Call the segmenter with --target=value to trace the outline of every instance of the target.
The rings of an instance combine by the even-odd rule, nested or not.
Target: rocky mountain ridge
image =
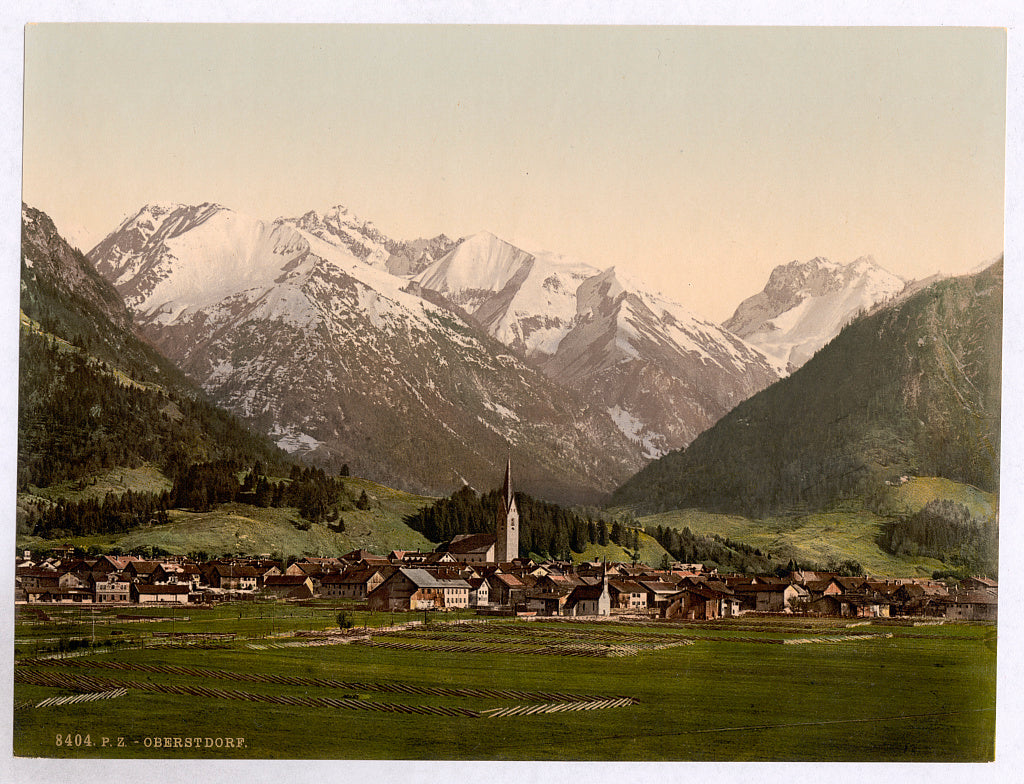
[[[858,315],[900,295],[909,286],[906,280],[883,269],[868,255],[845,265],[820,257],[803,262],[797,260],[774,268],[763,290],[743,301],[723,327],[750,342],[775,358],[791,371],[801,366],[823,346],[836,336],[843,326]]]

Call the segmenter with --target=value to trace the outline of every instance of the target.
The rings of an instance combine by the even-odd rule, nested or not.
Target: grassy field
[[[610,543],[606,546],[602,546],[596,543],[589,543],[587,547],[582,554],[574,554],[574,559],[578,561],[585,561],[606,560],[610,562],[618,562],[629,563],[631,559],[630,551],[614,543]],[[642,532],[639,538],[639,563],[657,567],[661,562],[663,557],[668,555],[667,551],[653,538]],[[669,560],[674,560],[670,555]]]
[[[238,637],[218,648],[158,644],[170,621],[131,624],[113,617],[98,625],[97,640],[129,636],[137,646],[63,660],[32,659],[55,636],[84,632],[92,624],[69,613],[44,622],[24,612],[18,615],[14,726],[15,752],[18,756],[103,757],[622,760],[988,760],[994,752],[995,627],[975,625],[924,626],[858,625],[793,618],[756,621],[742,618],[715,624],[644,624],[495,621],[459,626],[435,622],[373,637],[374,643],[309,646],[296,630],[327,627],[337,606],[325,602],[303,607],[271,603],[239,613],[233,604],[206,611],[182,607],[174,630],[235,632]],[[49,698],[88,690],[46,685],[53,678],[93,678],[105,691],[127,682],[128,694],[90,702],[34,707]],[[147,737],[245,737],[244,748],[155,748]],[[600,702],[606,706],[586,711],[564,707]],[[534,715],[492,715],[515,708]],[[270,618],[279,628],[268,637]]]
[[[966,506],[974,517],[991,521],[998,520],[998,499],[995,494],[983,491],[972,486],[937,477],[913,477],[903,484],[889,489],[891,501],[894,511],[910,514],[918,512],[930,501],[940,499],[947,499]]]
[[[119,496],[130,490],[134,492],[157,493],[171,490],[173,484],[156,466],[146,464],[137,468],[116,468],[94,477],[85,482],[65,481],[43,488],[32,488],[32,496],[54,501],[61,498],[74,502],[95,498],[101,501],[109,492]]]
[[[920,557],[898,557],[882,551],[874,541],[885,520],[865,510],[826,512],[790,517],[776,517],[756,520],[730,515],[710,514],[695,510],[677,510],[641,518],[639,522],[644,525],[674,527],[680,529],[688,527],[695,533],[716,534],[736,540],[770,553],[784,562],[792,558],[799,562],[825,564],[832,558],[838,562],[849,559],[858,561],[868,574],[898,577],[916,577],[931,576],[934,571],[945,568],[940,560]]]
[[[870,512],[860,502],[836,503],[826,511],[752,519],[734,515],[712,513],[694,509],[675,510],[638,518],[640,526],[688,527],[695,533],[708,535],[717,534],[766,551],[785,562],[791,558],[799,561],[824,565],[832,558],[836,561],[855,560],[870,574],[898,577],[930,577],[934,571],[949,568],[942,562],[932,558],[895,556],[881,549],[874,540],[888,519]],[[887,506],[896,514],[917,512],[930,500],[949,499],[966,505],[974,516],[995,521],[998,513],[998,500],[994,495],[970,486],[935,477],[916,477],[900,486],[888,488]]]

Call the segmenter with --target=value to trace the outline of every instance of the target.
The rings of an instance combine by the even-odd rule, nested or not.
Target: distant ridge
[[[613,267],[603,270],[551,253],[525,251],[485,231],[470,237],[413,279],[412,287],[426,296],[441,297],[498,340],[535,363],[548,376],[608,413],[625,435],[639,444],[645,456],[653,458],[687,443],[740,401],[778,378],[781,367],[761,351],[708,320],[702,318]]]

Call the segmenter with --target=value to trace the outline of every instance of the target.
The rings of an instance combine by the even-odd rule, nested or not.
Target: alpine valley
[[[640,520],[631,546],[653,563],[669,554],[688,562],[702,557],[680,544],[696,537],[732,537],[703,543],[736,567],[756,548],[767,558],[824,564],[844,558],[882,574],[928,574],[939,568],[988,568],[994,563],[998,489],[1001,262],[963,278],[908,283],[863,258],[844,266],[820,259],[777,267],[763,291],[743,302],[725,326],[714,325],[613,268],[602,270],[556,254],[521,249],[486,232],[459,239],[394,240],[342,207],[266,222],[213,205],[146,205],[85,256],[70,247],[44,213],[23,205],[21,376],[19,402],[19,522],[56,503],[134,491],[171,492],[170,524],[111,534],[121,547],[140,542],[181,549],[199,543],[214,550],[325,552],[348,547],[425,547],[431,545],[408,516],[466,484],[490,490],[510,456],[519,490],[549,501],[591,504],[612,494],[614,520]],[[297,460],[349,475],[333,508],[344,508],[348,530],[296,522],[319,517],[298,498],[270,502],[267,483],[242,492],[249,505],[175,499],[199,465],[261,466],[273,477],[296,476]],[[300,474],[294,487],[317,491],[318,478]],[[547,529],[529,547],[553,548]]]
[[[759,349],[612,269],[602,270],[552,254],[526,251],[485,232],[455,242],[442,235],[430,240],[397,241],[343,207],[270,221],[258,220],[214,204],[148,205],[123,223],[88,254],[99,273],[112,283],[134,312],[136,330],[201,385],[211,398],[293,453],[330,468],[346,463],[358,474],[414,491],[448,492],[465,483],[487,488],[511,450],[523,489],[558,501],[593,501],[615,488],[650,459],[685,445],[741,401],[778,379],[784,367]]]

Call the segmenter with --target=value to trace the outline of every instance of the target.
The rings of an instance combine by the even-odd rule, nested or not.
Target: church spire
[[[505,474],[503,489],[503,495],[506,509],[511,508],[511,503],[513,499],[513,495],[511,473],[511,453],[509,447],[509,452]]]

